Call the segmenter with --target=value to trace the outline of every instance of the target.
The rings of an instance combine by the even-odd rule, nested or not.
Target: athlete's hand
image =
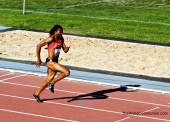
[[[74,41],[69,40],[66,44],[66,47],[70,47],[73,43]]]
[[[39,68],[42,63],[42,61],[41,60],[37,60],[36,65],[37,68]]]

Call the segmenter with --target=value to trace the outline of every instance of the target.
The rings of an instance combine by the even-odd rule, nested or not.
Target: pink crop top
[[[60,54],[60,50],[62,46],[62,40],[60,39],[58,40],[56,40],[52,42],[48,45],[48,50],[55,50],[55,55],[59,55]]]

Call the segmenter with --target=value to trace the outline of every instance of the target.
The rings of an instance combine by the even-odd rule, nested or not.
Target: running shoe
[[[36,96],[34,92],[33,96],[37,102],[42,103],[42,102],[37,94]]]
[[[48,85],[49,89],[53,94],[54,92],[54,84],[53,84],[49,82]]]

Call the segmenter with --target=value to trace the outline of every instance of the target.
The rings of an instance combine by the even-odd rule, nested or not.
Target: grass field
[[[0,25],[9,26],[21,29],[34,30],[49,31],[53,25],[57,24],[61,24],[64,28],[64,32],[67,33],[83,35],[90,36],[96,36],[112,38],[124,39],[133,40],[137,40],[149,42],[155,42],[165,44],[170,44],[170,0],[73,0],[64,0],[60,1],[56,0],[26,0],[26,10],[24,16],[22,13],[23,0],[0,0]]]

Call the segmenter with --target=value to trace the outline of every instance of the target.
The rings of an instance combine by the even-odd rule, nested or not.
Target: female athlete
[[[64,38],[62,37],[63,31],[63,30],[62,26],[58,25],[56,25],[51,29],[50,34],[50,36],[44,40],[39,43],[36,48],[37,60],[36,65],[37,69],[42,63],[40,54],[41,52],[41,47],[48,45],[48,57],[46,59],[46,65],[48,69],[47,70],[47,77],[46,79],[41,86],[33,95],[37,102],[42,102],[39,96],[42,91],[48,86],[50,91],[53,93],[54,93],[54,84],[58,81],[68,76],[69,76],[70,72],[69,69],[62,65],[58,63],[59,56],[61,47],[66,54],[69,50],[69,49],[73,42],[71,41],[69,41],[66,45],[64,42]],[[56,78],[55,76],[58,71],[59,73],[59,74]]]

